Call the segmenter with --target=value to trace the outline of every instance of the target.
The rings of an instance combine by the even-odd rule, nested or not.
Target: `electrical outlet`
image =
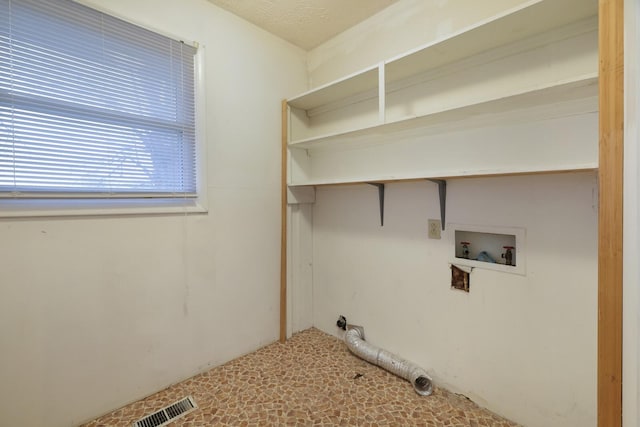
[[[441,239],[441,221],[439,220],[429,219],[428,222],[428,235],[429,239]]]

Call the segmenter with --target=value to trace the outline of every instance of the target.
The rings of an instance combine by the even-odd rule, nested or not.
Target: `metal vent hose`
[[[419,395],[426,396],[431,395],[433,391],[432,380],[427,374],[425,370],[410,362],[400,357],[380,348],[370,344],[364,340],[364,330],[361,326],[347,325],[342,315],[337,325],[347,330],[346,331],[344,340],[348,348],[353,354],[396,375],[409,381]]]

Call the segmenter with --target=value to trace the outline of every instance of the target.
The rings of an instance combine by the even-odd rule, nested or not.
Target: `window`
[[[69,0],[0,0],[0,200],[15,199],[193,199],[197,197],[195,102],[195,47],[136,26]]]

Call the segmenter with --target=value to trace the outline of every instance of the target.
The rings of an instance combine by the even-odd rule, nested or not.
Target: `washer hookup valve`
[[[470,242],[462,241],[460,243],[462,246],[462,257],[466,259],[469,259],[469,248],[468,248],[471,243]]]
[[[502,256],[505,260],[505,264],[511,266],[513,265],[513,252],[512,252],[514,248],[513,246],[503,246],[503,247],[506,251],[502,255]]]

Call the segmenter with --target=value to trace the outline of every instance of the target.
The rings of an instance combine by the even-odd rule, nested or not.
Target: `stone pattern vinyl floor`
[[[84,427],[113,426],[130,427],[136,421],[187,396],[192,396],[198,406],[196,410],[174,421],[170,426],[383,426],[511,427],[517,425],[481,408],[466,398],[436,386],[431,396],[423,397],[416,394],[410,383],[360,359],[350,353],[343,342],[316,329],[312,328],[296,334],[284,344],[275,343],[189,379],[88,423]]]

